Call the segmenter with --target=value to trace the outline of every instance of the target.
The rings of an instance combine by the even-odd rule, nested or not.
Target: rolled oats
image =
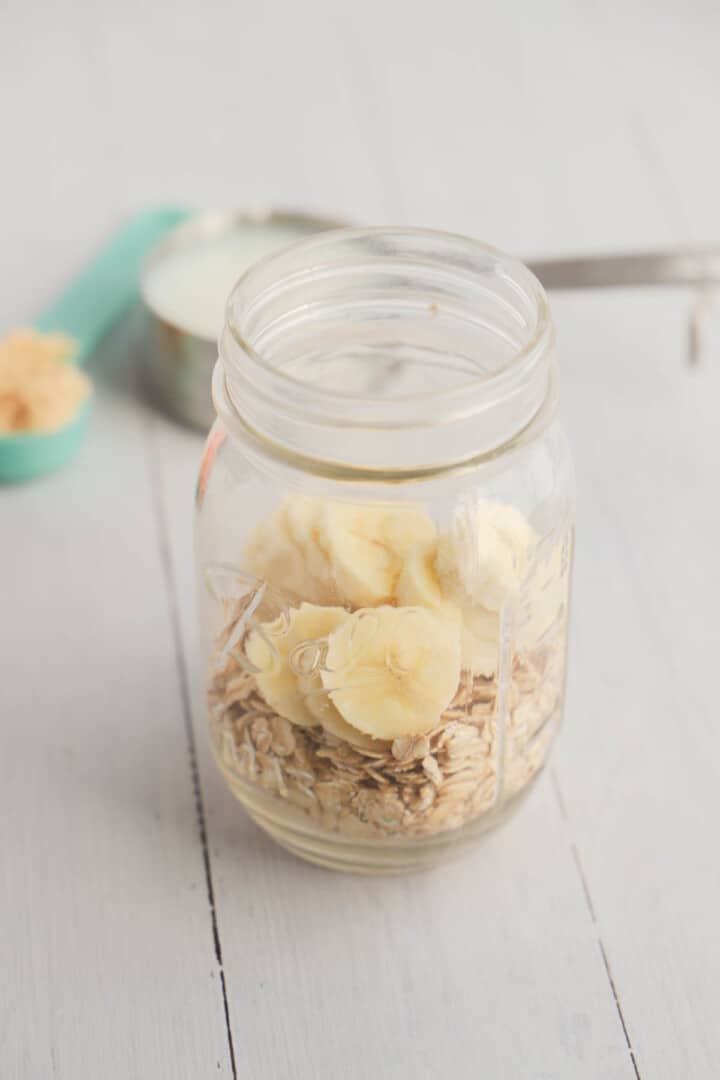
[[[514,657],[504,693],[500,696],[497,679],[462,672],[455,696],[433,730],[422,736],[401,736],[390,742],[377,741],[370,749],[351,745],[320,727],[300,727],[277,715],[264,701],[239,648],[225,649],[227,640],[238,642],[237,609],[217,641],[208,690],[210,724],[218,760],[235,790],[245,782],[257,784],[322,827],[351,837],[428,836],[465,824],[495,809],[497,805],[526,786],[542,767],[551,739],[562,691],[562,636],[533,653],[523,652]],[[498,701],[502,697],[507,711],[503,723],[498,715]]]

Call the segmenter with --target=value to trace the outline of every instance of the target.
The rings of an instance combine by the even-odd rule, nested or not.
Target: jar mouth
[[[554,329],[545,293],[538,280],[521,262],[473,239],[435,231],[405,228],[337,229],[299,242],[258,262],[239,279],[228,300],[220,350],[225,392],[216,395],[216,406],[225,419],[229,411],[255,434],[300,455],[354,466],[414,468],[460,461],[501,445],[525,428],[548,395]]]

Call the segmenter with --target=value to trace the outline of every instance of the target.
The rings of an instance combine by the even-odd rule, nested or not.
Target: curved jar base
[[[428,870],[459,857],[486,834],[503,825],[517,810],[535,784],[539,772],[522,788],[501,804],[462,826],[429,837],[362,839],[315,828],[307,818],[297,814],[274,798],[237,780],[222,769],[228,787],[258,827],[283,848],[297,857],[329,870],[360,874],[394,875]]]

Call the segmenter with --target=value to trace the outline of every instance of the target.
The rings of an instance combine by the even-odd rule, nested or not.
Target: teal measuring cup
[[[121,228],[60,296],[34,323],[35,329],[44,332],[62,332],[77,341],[78,349],[72,360],[77,365],[84,365],[106,332],[137,298],[140,267],[150,248],[169,230],[188,216],[188,211],[175,208],[159,208],[141,212]],[[0,436],[0,482],[22,481],[57,468],[69,461],[81,446],[87,430],[92,398],[91,396],[69,422],[57,430],[45,433],[20,433]]]

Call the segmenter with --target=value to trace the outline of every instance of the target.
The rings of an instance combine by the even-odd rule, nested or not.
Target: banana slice
[[[425,512],[414,507],[383,506],[339,503],[306,496],[291,496],[257,527],[246,547],[246,566],[253,573],[279,590],[318,604],[335,604],[346,602],[356,607],[373,606],[391,601],[406,556],[416,544],[433,540],[436,532],[432,521]]]
[[[499,647],[499,619],[498,614],[466,602],[461,606],[449,598],[443,591],[436,568],[437,544],[417,545],[410,553],[406,561],[397,586],[397,598],[401,604],[426,607],[460,626],[460,636],[463,668],[482,675],[490,676],[497,670]]]
[[[484,609],[479,606],[465,605],[462,609],[462,628],[461,633],[462,665],[474,674],[489,677],[497,672],[499,660],[500,628],[500,619],[498,613]]]
[[[459,627],[423,608],[381,606],[373,609],[362,609],[347,618],[329,637],[325,665],[321,672],[322,682],[343,719],[352,726],[376,738],[392,739],[400,735],[422,734],[432,729],[456,692],[460,673],[460,650]]]
[[[270,622],[262,624],[249,635],[245,648],[246,656],[256,669],[256,681],[260,692],[268,705],[281,716],[300,726],[317,726],[320,721],[309,706],[314,690],[321,687],[317,658],[328,635],[350,617],[344,609],[304,603]],[[308,655],[314,651],[316,657],[308,664]]]
[[[326,509],[320,533],[323,545],[331,561],[336,582],[342,598],[357,607],[374,607],[392,601],[405,558],[416,544],[434,540],[435,533],[433,522],[425,512],[413,507],[382,507],[370,505],[330,503]]]
[[[444,614],[450,617],[459,618],[459,609],[457,604],[447,598],[442,589],[435,565],[437,554],[437,545],[433,543],[416,545],[408,554],[397,583],[396,596],[400,605],[425,607],[439,614]]]
[[[440,538],[438,546],[437,567],[441,585],[453,598],[493,611],[499,611],[509,599],[516,598],[532,563],[533,550],[537,542],[537,535],[521,513],[512,506],[489,502],[466,503],[457,514],[452,531]]]
[[[297,550],[288,534],[282,507],[260,522],[248,541],[245,551],[245,564],[250,571],[260,579],[279,589],[299,595],[304,584],[306,575],[301,552]]]
[[[295,597],[319,604],[337,603],[337,590],[334,586],[330,564],[319,543],[316,524],[323,512],[323,503],[319,500],[298,496],[292,496],[259,524],[248,542],[245,552],[245,564],[252,573],[278,590]]]
[[[319,647],[319,642],[293,650],[293,662],[295,667],[300,668],[303,673],[298,676],[299,691],[307,708],[314,718],[316,723],[322,726],[323,730],[347,742],[356,748],[371,750],[382,749],[385,745],[389,749],[390,744],[367,735],[353,727],[344,720],[331,700],[329,693],[322,684],[320,673],[320,667],[324,657],[325,644]]]
[[[290,496],[285,500],[284,507],[287,530],[292,541],[303,556],[307,571],[313,580],[321,583],[324,593],[328,595],[337,592],[334,586],[331,563],[324,546],[322,528],[326,505],[324,501],[318,498],[303,496]]]
[[[390,748],[390,743],[366,734],[345,721],[333,703],[327,690],[321,684],[319,693],[317,687],[307,688],[305,702],[315,718],[325,731],[347,742],[355,748],[370,750],[380,750],[384,747]]]

